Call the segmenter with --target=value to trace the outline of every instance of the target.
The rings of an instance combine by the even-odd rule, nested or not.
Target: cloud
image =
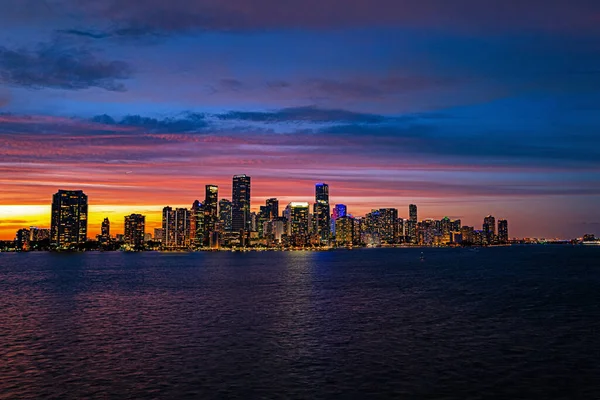
[[[492,3],[475,0],[459,0],[452,2],[441,0],[357,0],[341,1],[301,0],[282,2],[278,0],[231,0],[226,2],[210,0],[198,0],[191,2],[187,0],[147,0],[142,2],[111,0],[98,0],[92,4],[79,0],[62,0],[69,8],[78,7],[80,11],[92,16],[101,16],[121,29],[131,29],[137,36],[142,32],[155,32],[170,33],[194,30],[208,31],[212,30],[234,32],[291,29],[327,29],[377,27],[451,27],[463,30],[510,29],[578,30],[597,29],[597,22],[600,6],[594,0],[578,0],[577,7],[567,0],[533,0],[526,3],[514,0]]]
[[[361,113],[337,109],[324,109],[313,106],[307,106],[303,107],[298,107],[286,108],[274,111],[260,112],[233,111],[223,114],[217,115],[220,120],[231,120],[261,122],[269,123],[286,122],[298,122],[317,123],[321,122],[338,123],[352,122],[373,123],[383,122],[385,117],[375,114]]]
[[[94,117],[91,121],[97,123],[107,125],[116,125],[128,127],[142,128],[145,132],[168,132],[177,133],[186,132],[191,133],[200,131],[209,126],[203,113],[184,113],[183,115],[176,117],[154,118],[137,115],[128,115],[118,121],[111,117],[105,114]]]
[[[84,48],[64,47],[56,43],[41,43],[33,50],[21,49],[9,49],[0,45],[0,83],[34,89],[49,88],[76,90],[98,87],[110,91],[126,91],[124,80],[131,78],[133,72],[131,67],[123,61],[104,61],[97,58],[90,52]]]

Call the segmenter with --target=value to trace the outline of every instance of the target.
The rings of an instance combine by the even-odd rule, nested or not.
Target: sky
[[[419,205],[419,218],[457,218],[480,229],[485,215],[509,219],[510,237],[580,237],[585,233],[600,233],[600,2],[594,0],[479,1],[475,0],[147,0],[0,0],[0,239],[12,239],[17,229],[33,225],[49,227],[51,196],[59,189],[83,189],[90,201],[90,237],[95,235],[104,216],[111,219],[114,234],[122,231],[123,216],[133,212],[147,214],[147,232],[160,225],[160,211],[165,205],[190,207],[195,199],[203,200],[205,184],[219,184],[220,198],[231,198],[231,175],[246,174],[252,176],[252,208],[257,210],[267,197],[278,197],[282,206],[291,201],[314,201],[314,183],[329,183],[332,204],[346,203],[351,214],[362,215],[374,208],[394,207],[406,218],[410,202]]]

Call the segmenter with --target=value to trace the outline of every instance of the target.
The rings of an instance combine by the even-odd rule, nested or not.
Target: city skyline
[[[276,194],[283,202],[312,200],[312,183],[325,180],[332,187],[330,203],[345,202],[360,215],[378,207],[402,207],[413,202],[434,219],[449,216],[475,222],[481,214],[509,215],[514,235],[569,238],[600,229],[600,149],[596,142],[600,123],[600,74],[598,1],[483,2],[472,0],[459,1],[371,0],[280,2],[271,0],[216,2],[207,0],[134,2],[61,0],[41,1],[1,0],[0,11],[0,238],[10,237],[19,226],[46,224],[47,194],[60,188],[85,190],[92,200],[90,230],[98,231],[102,221],[94,216],[110,212],[118,226],[125,215],[143,212],[154,227],[163,206],[186,207],[203,198],[203,184],[216,184],[229,197],[232,176],[241,172],[255,178],[251,197],[261,201]]]

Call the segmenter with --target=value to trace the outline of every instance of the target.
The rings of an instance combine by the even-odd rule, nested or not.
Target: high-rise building
[[[331,224],[331,231],[332,235],[335,235],[335,221],[336,219],[347,215],[347,209],[346,205],[342,204],[336,204],[334,208],[332,213]]]
[[[110,240],[110,222],[108,218],[104,218],[103,223],[102,221],[101,227],[100,242],[105,243],[109,242]]]
[[[204,215],[204,245],[209,246],[214,241],[214,237],[213,233],[216,232],[218,220],[218,186],[214,185],[206,185],[205,190]]]
[[[251,214],[250,210],[251,196],[251,178],[246,175],[233,175],[231,211],[232,215],[232,231],[239,232],[243,230],[248,233],[251,229]]]
[[[491,215],[489,215],[484,218],[483,226],[483,230],[485,238],[487,242],[487,244],[494,244],[496,240],[496,224],[495,219],[496,218]]]
[[[161,238],[162,245],[168,248],[174,247],[177,245],[175,244],[176,218],[175,211],[170,207],[168,206],[163,208],[162,219],[162,240]]]
[[[30,250],[31,241],[30,240],[30,230],[25,228],[21,229],[19,229],[16,233],[14,241],[16,250],[21,251],[26,251]]]
[[[225,232],[232,232],[232,202],[227,199],[221,199],[219,202],[219,219],[220,231]]]
[[[124,240],[126,244],[136,247],[140,247],[144,245],[145,235],[145,216],[140,214],[132,214],[124,217]]]
[[[191,244],[195,247],[202,247],[204,242],[204,230],[205,232],[204,219],[205,217],[203,205],[199,200],[195,200],[190,211],[190,232]]]
[[[309,235],[309,203],[305,202],[291,202],[286,208],[286,214],[288,225],[288,235],[290,239],[290,243],[295,246],[304,246],[307,244]]]
[[[87,239],[88,201],[88,197],[80,190],[75,191],[67,190],[60,190],[53,196],[51,220],[51,243],[58,247],[84,243]]]
[[[266,200],[266,205],[268,213],[268,220],[271,220],[276,218],[279,217],[279,203],[277,198],[271,198]]]
[[[498,222],[498,239],[499,243],[503,244],[507,244],[509,242],[508,227],[508,223],[506,219],[499,219]]]
[[[330,213],[329,194],[329,186],[325,183],[317,183],[315,186],[315,202],[313,212],[314,212],[316,233],[315,232],[322,244],[329,242],[331,231]]]
[[[191,214],[187,208],[177,208],[175,211],[175,247],[190,247]]]
[[[336,236],[335,241],[337,245],[344,246],[351,246],[354,242],[353,238],[354,234],[354,220],[352,217],[345,215],[347,216],[340,217],[336,219]]]
[[[411,243],[416,244],[418,240],[417,235],[417,223],[418,219],[417,210],[417,206],[414,204],[410,204],[409,207],[408,233]]]

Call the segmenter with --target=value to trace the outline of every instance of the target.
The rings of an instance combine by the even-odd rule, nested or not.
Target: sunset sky
[[[33,225],[49,227],[51,196],[59,189],[82,189],[90,196],[90,237],[98,233],[101,219],[110,217],[114,233],[122,232],[123,215],[134,212],[147,214],[147,232],[159,225],[162,206],[190,206],[195,199],[204,200],[204,184],[219,184],[219,198],[231,198],[231,175],[246,174],[252,176],[252,207],[257,210],[267,197],[278,197],[283,207],[288,201],[313,201],[315,182],[329,183],[332,203],[345,203],[352,214],[361,215],[373,208],[396,207],[407,218],[409,202],[419,205],[419,218],[450,216],[479,229],[486,214],[509,219],[510,236],[578,237],[585,233],[600,233],[600,2],[596,0],[483,1],[479,0],[144,0],[0,0],[0,239],[12,239],[16,229]]]

